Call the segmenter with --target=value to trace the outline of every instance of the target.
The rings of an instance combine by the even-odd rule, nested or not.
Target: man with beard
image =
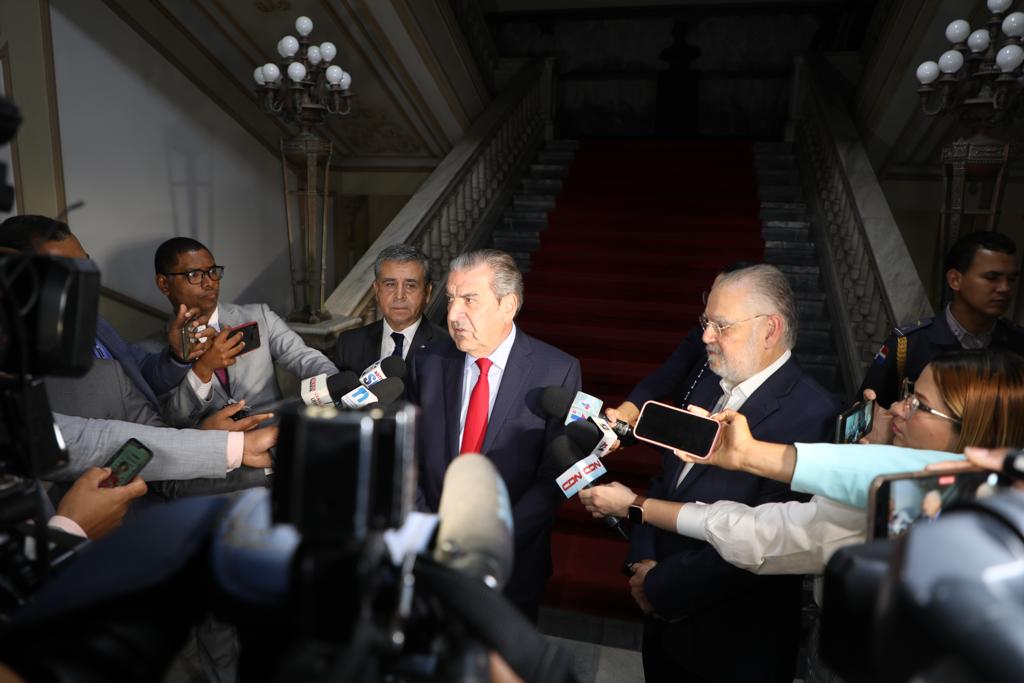
[[[643,648],[646,681],[792,681],[799,642],[801,581],[799,576],[759,576],[727,564],[708,543],[641,524],[633,530],[628,566],[632,596],[646,615]],[[708,367],[694,368],[686,385],[693,384],[686,403],[713,413],[729,408],[744,414],[756,438],[786,443],[828,440],[840,403],[800,369],[791,351],[796,339],[796,306],[786,277],[773,266],[758,265],[722,275],[710,293],[701,322]],[[686,503],[731,500],[753,506],[772,501],[802,500],[785,485],[752,475],[686,463],[666,452],[661,473],[653,482],[647,497]],[[639,495],[633,505],[642,509],[645,498]]]
[[[946,351],[963,349],[1002,348],[1024,355],[1024,329],[1001,316],[1005,315],[1016,291],[1020,268],[1016,255],[1016,244],[1003,233],[981,231],[964,235],[950,248],[944,264],[946,282],[952,293],[952,299],[943,312],[934,317],[896,328],[877,353],[861,387],[861,394],[867,389],[874,390],[879,404],[887,408],[900,397],[903,380],[914,381],[933,358]]]

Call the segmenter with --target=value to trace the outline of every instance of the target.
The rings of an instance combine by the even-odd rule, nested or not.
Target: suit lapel
[[[413,338],[410,353],[415,350],[422,348],[428,344],[433,340],[433,326],[429,320],[425,318],[422,318],[419,326]]]
[[[369,334],[364,337],[364,344],[361,357],[364,361],[363,366],[356,371],[360,372],[380,359],[381,355],[381,347],[384,329],[384,322],[381,320],[374,323],[374,327]]]
[[[450,462],[458,453],[460,444],[458,442],[460,429],[461,407],[465,361],[465,354],[453,346],[450,352],[442,356],[442,364],[445,410],[445,424],[448,430],[447,437],[448,445],[447,458]]]
[[[127,344],[106,320],[99,316],[97,320],[96,336],[115,361],[119,362],[126,375],[153,406],[158,406],[158,401],[152,389],[142,374],[141,370],[127,348]]]
[[[499,387],[494,406],[489,417],[483,448],[484,454],[489,451],[497,439],[513,406],[521,404],[525,401],[523,390],[526,379],[529,375],[533,365],[528,338],[518,329],[516,338],[510,351],[508,362],[502,373]]]

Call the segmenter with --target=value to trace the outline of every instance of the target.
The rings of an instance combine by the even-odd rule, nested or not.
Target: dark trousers
[[[671,656],[672,648],[670,625],[666,622],[649,617],[645,620],[642,647],[642,656],[645,679],[646,683],[715,683],[688,670],[682,663],[678,662]]]

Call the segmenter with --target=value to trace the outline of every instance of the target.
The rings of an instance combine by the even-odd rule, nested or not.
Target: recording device
[[[441,520],[433,556],[438,562],[481,580],[486,585],[497,590],[502,589],[511,573],[513,562],[513,523],[510,500],[505,483],[490,460],[479,454],[464,454],[454,459],[446,470],[438,511]]]
[[[915,525],[899,538],[839,549],[826,566],[821,627],[821,650],[825,663],[849,683],[939,680],[1002,682],[1018,681],[1024,668],[1024,574],[1019,569],[1024,550],[1024,494],[1008,491],[955,506],[932,523]]]
[[[325,373],[300,381],[300,397],[303,403],[309,406],[334,404],[344,395],[360,386],[359,378],[352,371],[345,371],[329,376]]]
[[[994,493],[999,477],[997,473],[980,470],[943,473],[921,471],[879,476],[873,480],[869,490],[867,540],[884,539],[901,535],[920,522],[936,520],[950,506]]]
[[[548,443],[545,452],[545,466],[559,473],[555,478],[555,484],[566,498],[571,498],[585,488],[591,487],[595,481],[607,472],[599,457],[580,449],[568,435],[564,433],[557,436]],[[606,516],[602,519],[606,525],[613,529],[625,539],[629,540],[629,533],[622,524],[622,519],[614,516]]]
[[[374,383],[371,388],[361,385],[341,396],[337,402],[339,406],[355,410],[361,409],[379,404],[387,405],[399,399],[405,392],[404,382],[396,377],[389,377]]]
[[[1005,477],[1011,481],[1019,481],[1024,480],[1024,450],[1018,449],[1011,449],[1004,457],[1003,466],[1001,472]]]
[[[21,122],[21,116],[19,111],[12,101],[0,96],[0,145],[6,144],[14,137]],[[7,167],[5,163],[0,163],[0,211],[8,212],[13,208],[14,200],[14,188],[7,183]]]
[[[28,598],[51,571],[51,544],[38,479],[67,464],[67,452],[53,420],[41,374],[79,376],[91,367],[100,277],[94,265],[61,258],[20,254],[0,255],[0,372],[0,458],[0,577],[0,613],[5,614]],[[30,541],[36,551],[30,556],[26,550]]]
[[[131,438],[122,445],[105,466],[111,470],[111,474],[98,485],[102,488],[112,488],[125,485],[134,479],[150,461],[153,457],[153,452],[136,439]]]
[[[407,367],[405,362],[401,357],[395,356],[389,356],[375,362],[362,371],[358,380],[367,387],[387,378],[393,378],[404,379]]]
[[[857,442],[872,430],[875,400],[870,400],[857,403],[849,409],[837,417],[835,442],[839,444],[849,444]]]
[[[573,393],[561,386],[555,385],[545,388],[541,394],[540,405],[547,415],[560,419],[564,419],[567,426],[575,420],[568,419],[574,406],[585,410],[587,401],[592,400],[591,406],[596,405],[599,412],[603,402],[582,392]],[[610,421],[598,415],[592,416],[588,414],[587,417],[594,417],[595,421],[602,420],[614,431],[622,446],[629,446],[635,443],[632,429],[629,424],[621,420]]]
[[[244,348],[238,355],[243,355],[260,347],[261,343],[259,329],[257,321],[251,321],[234,327],[231,332],[230,336],[234,337],[237,333],[241,333],[241,342],[244,343]]]
[[[708,458],[715,447],[722,425],[711,418],[695,414],[683,409],[649,400],[644,404],[634,428],[634,434],[637,439],[666,448],[680,450],[699,458]]]

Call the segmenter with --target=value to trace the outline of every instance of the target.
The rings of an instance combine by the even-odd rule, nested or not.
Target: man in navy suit
[[[461,453],[482,452],[493,462],[506,483],[512,507],[515,541],[515,566],[504,593],[528,617],[536,621],[545,585],[551,571],[550,532],[555,514],[564,497],[554,480],[540,474],[545,445],[559,432],[562,422],[546,415],[539,402],[544,388],[559,385],[573,392],[580,390],[580,365],[576,359],[520,331],[513,322],[523,303],[522,277],[510,255],[496,250],[482,250],[461,255],[452,261],[446,289],[449,331],[453,342],[441,342],[416,353],[409,374],[409,399],[421,407],[418,462],[420,504],[431,511],[438,510],[444,474],[450,462]]]
[[[793,678],[799,640],[801,576],[759,576],[728,564],[705,542],[641,525],[634,529],[628,562],[631,591],[646,615],[643,650],[646,681],[684,681],[790,682]],[[837,400],[800,369],[791,353],[796,337],[796,311],[792,293],[784,275],[772,266],[758,265],[721,276],[712,290],[701,320],[708,357],[707,367],[694,368],[686,385],[693,384],[685,403],[715,412],[728,408],[744,413],[756,438],[786,443],[828,441],[840,406]],[[801,499],[785,485],[748,474],[686,463],[666,452],[661,475],[654,480],[647,497],[689,503],[731,500],[754,506],[767,502]],[[633,503],[642,510],[643,497]]]
[[[397,244],[386,247],[379,253],[374,265],[375,280],[373,286],[375,297],[382,319],[365,326],[344,332],[338,340],[334,356],[335,364],[340,371],[350,370],[358,374],[382,357],[396,355],[411,363],[413,353],[436,341],[447,338],[446,330],[423,317],[424,308],[430,301],[432,286],[429,275],[429,259],[417,247],[404,244]]]
[[[158,353],[150,353],[125,341],[109,323],[100,316],[97,322],[94,354],[97,358],[117,361],[135,386],[150,403],[154,409],[158,409],[157,397],[169,391],[181,382],[192,365],[180,359],[182,326],[191,319],[197,319],[198,309],[180,306],[168,329],[168,346]],[[11,216],[0,225],[0,245],[22,251],[74,259],[89,259],[88,254],[66,224],[47,217],[35,215]],[[188,360],[194,359],[204,352],[208,343],[195,346]]]

